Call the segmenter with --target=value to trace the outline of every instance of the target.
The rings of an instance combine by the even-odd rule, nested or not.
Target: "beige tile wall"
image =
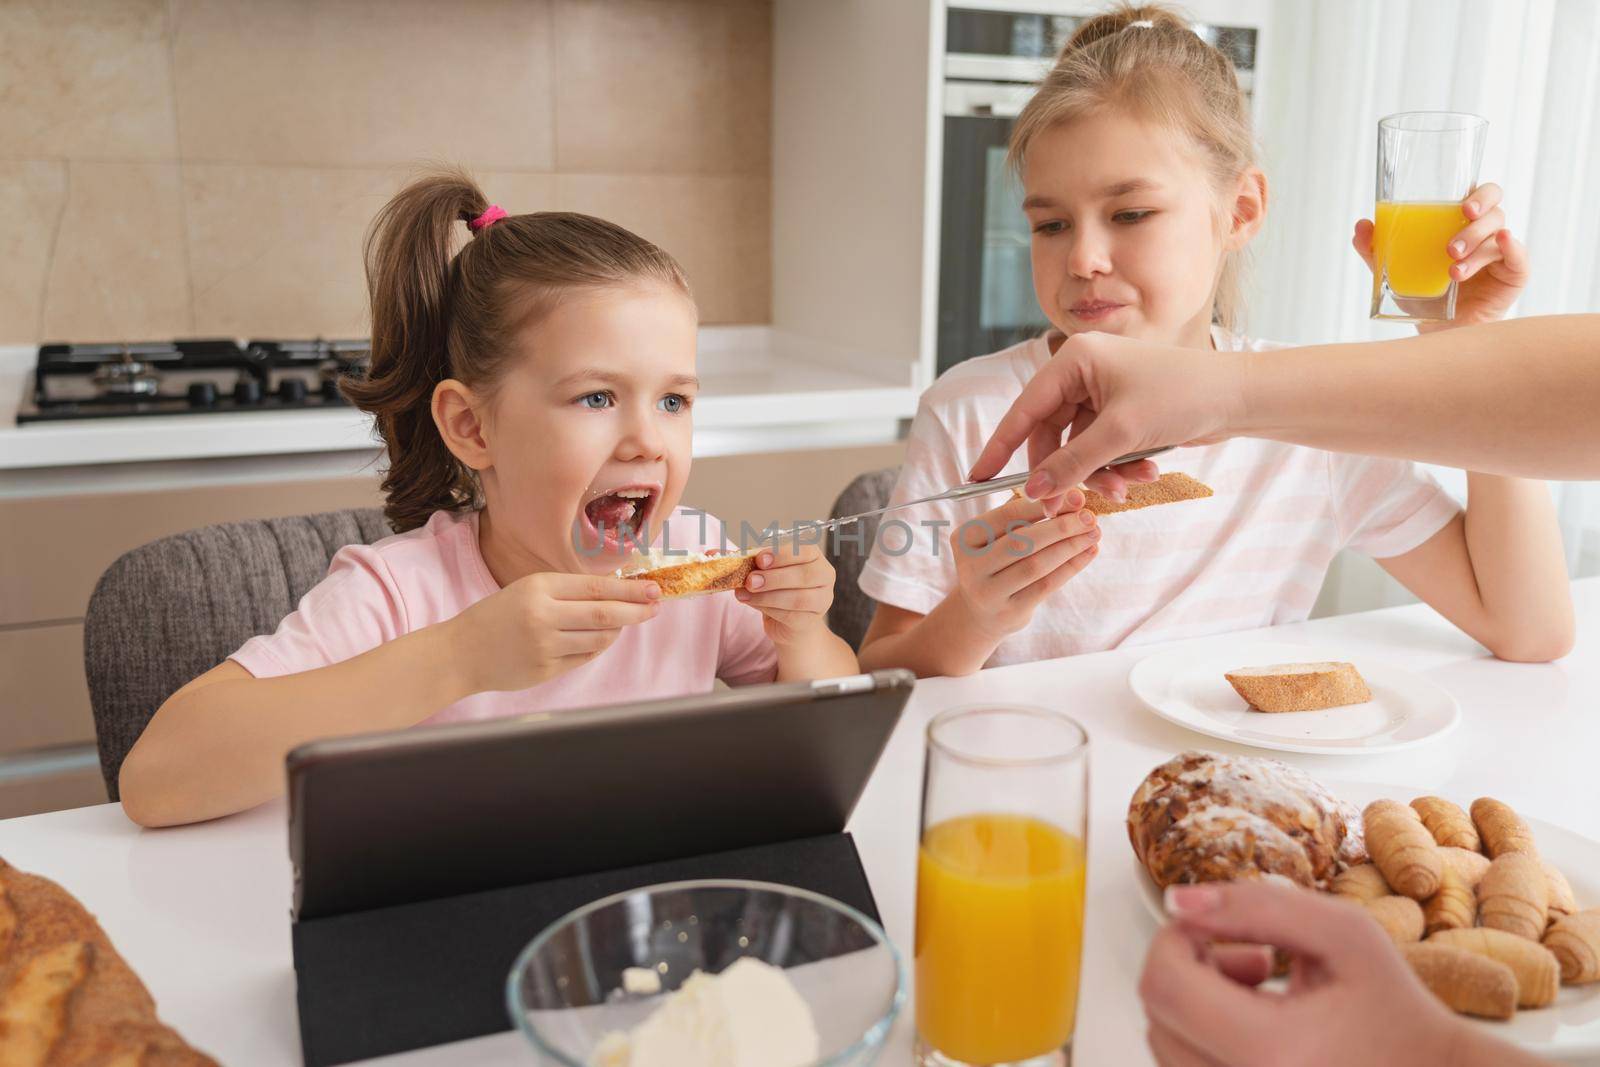
[[[708,323],[768,322],[770,315],[770,198],[771,0],[114,0],[112,0],[5,0],[0,3],[0,255],[7,281],[0,289],[0,345],[53,339],[116,340],[193,335],[347,335],[365,330],[360,245],[365,226],[389,194],[419,165],[437,159],[466,164],[509,212],[569,208],[604,215],[661,243],[686,265]]]

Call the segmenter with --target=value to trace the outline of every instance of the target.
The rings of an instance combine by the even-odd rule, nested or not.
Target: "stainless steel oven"
[[[970,7],[947,8],[943,96],[943,131],[937,344],[937,368],[940,373],[964,359],[992,352],[1035,335],[1049,325],[1035,300],[1031,280],[1029,231],[1020,206],[1020,187],[1004,160],[1013,122],[1064,42],[1092,9],[1041,2],[1034,11],[1002,9],[987,0],[975,0]],[[1253,99],[1262,6],[1250,0],[1202,5],[1207,22],[1195,22],[1195,31],[1228,53],[1240,72],[1241,85]],[[1026,0],[1017,0],[1016,8],[1031,6]]]

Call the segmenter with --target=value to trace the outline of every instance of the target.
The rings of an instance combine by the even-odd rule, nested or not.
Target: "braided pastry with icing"
[[[1303,886],[1327,890],[1336,874],[1366,860],[1359,813],[1305,774],[1276,760],[1188,751],[1152,770],[1133,795],[1126,822],[1134,851],[1158,886],[1279,875]]]

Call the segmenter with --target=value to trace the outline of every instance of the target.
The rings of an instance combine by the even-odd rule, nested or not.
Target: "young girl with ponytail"
[[[717,678],[735,685],[853,674],[856,657],[825,625],[835,575],[815,544],[763,548],[746,586],[735,594],[664,601],[653,583],[612,577],[627,547],[617,529],[670,533],[675,551],[720,547],[721,527],[675,511],[689,472],[698,316],[685,275],[667,252],[611,222],[570,212],[506,216],[460,171],[446,171],[411,182],[378,214],[365,248],[373,325],[370,374],[346,392],[374,417],[387,449],[386,514],[397,535],[337,552],[325,577],[271,635],[258,636],[165,701],[122,765],[119,788],[126,813],[145,826],[192,822],[243,810],[282,792],[285,753],[312,739],[417,725],[467,721],[709,691]]]
[[[873,551],[860,584],[880,605],[860,651],[863,665],[938,674],[1298,621],[1308,616],[1334,555],[1347,546],[1371,556],[1411,591],[1503,659],[1546,661],[1571,648],[1573,617],[1561,541],[1549,493],[1540,482],[1469,473],[1466,512],[1410,462],[1344,455],[1268,441],[1238,439],[1167,454],[1160,467],[1189,474],[1215,489],[1211,499],[1115,515],[1103,531],[1076,488],[1030,485],[1031,495],[1066,507],[1048,519],[1038,500],[963,502],[918,513],[960,532],[948,551]],[[1255,163],[1248,113],[1230,60],[1166,7],[1122,7],[1081,24],[1014,124],[1009,155],[1022,180],[1036,298],[1053,328],[1039,337],[954,367],[925,394],[912,428],[894,502],[926,496],[963,481],[1023,385],[1067,343],[1116,345],[1121,338],[1187,348],[1266,352],[1281,346],[1239,334],[1238,262],[1265,219],[1268,183]],[[1484,185],[1462,203],[1466,224],[1448,244],[1460,290],[1455,325],[1499,319],[1528,281],[1527,253],[1504,227],[1498,186]],[[1371,266],[1372,223],[1356,225],[1354,245]],[[1023,526],[1027,547],[991,534]],[[1002,473],[1026,469],[1019,454]]]

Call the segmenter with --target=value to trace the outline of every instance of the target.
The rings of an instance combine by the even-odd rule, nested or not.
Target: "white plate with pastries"
[[[1159,717],[1196,732],[1255,748],[1325,755],[1369,755],[1407,748],[1442,738],[1458,724],[1461,715],[1456,698],[1440,685],[1402,667],[1373,657],[1358,657],[1349,662],[1307,663],[1320,657],[1317,649],[1283,644],[1222,641],[1155,654],[1138,662],[1129,673],[1129,684],[1135,695]],[[1314,710],[1270,712],[1253,709],[1241,692],[1250,681],[1266,692],[1253,697],[1272,707],[1268,695],[1324,694],[1323,698],[1356,701]],[[1285,674],[1260,673],[1269,668],[1285,670]]]
[[[1553,1004],[1539,1008],[1522,1007],[1506,1020],[1473,1019],[1472,1023],[1501,1038],[1545,1056],[1588,1062],[1600,1053],[1600,980],[1581,984],[1559,984]],[[1542,858],[1564,874],[1579,910],[1600,909],[1600,843],[1541,820],[1523,817]],[[1341,783],[1322,783],[1328,794],[1358,811],[1377,799],[1391,799],[1405,805],[1424,793],[1413,787]],[[1145,908],[1157,922],[1166,922],[1161,890],[1145,865],[1135,855],[1133,875]],[[1258,795],[1267,807],[1283,803],[1283,791],[1306,779],[1299,772],[1284,768],[1290,774],[1269,781]],[[1469,808],[1476,796],[1446,796],[1462,808]],[[1277,762],[1246,757],[1223,757],[1237,764]],[[1231,811],[1237,811],[1237,797],[1222,796]],[[1192,853],[1194,843],[1191,839],[1183,846]]]

